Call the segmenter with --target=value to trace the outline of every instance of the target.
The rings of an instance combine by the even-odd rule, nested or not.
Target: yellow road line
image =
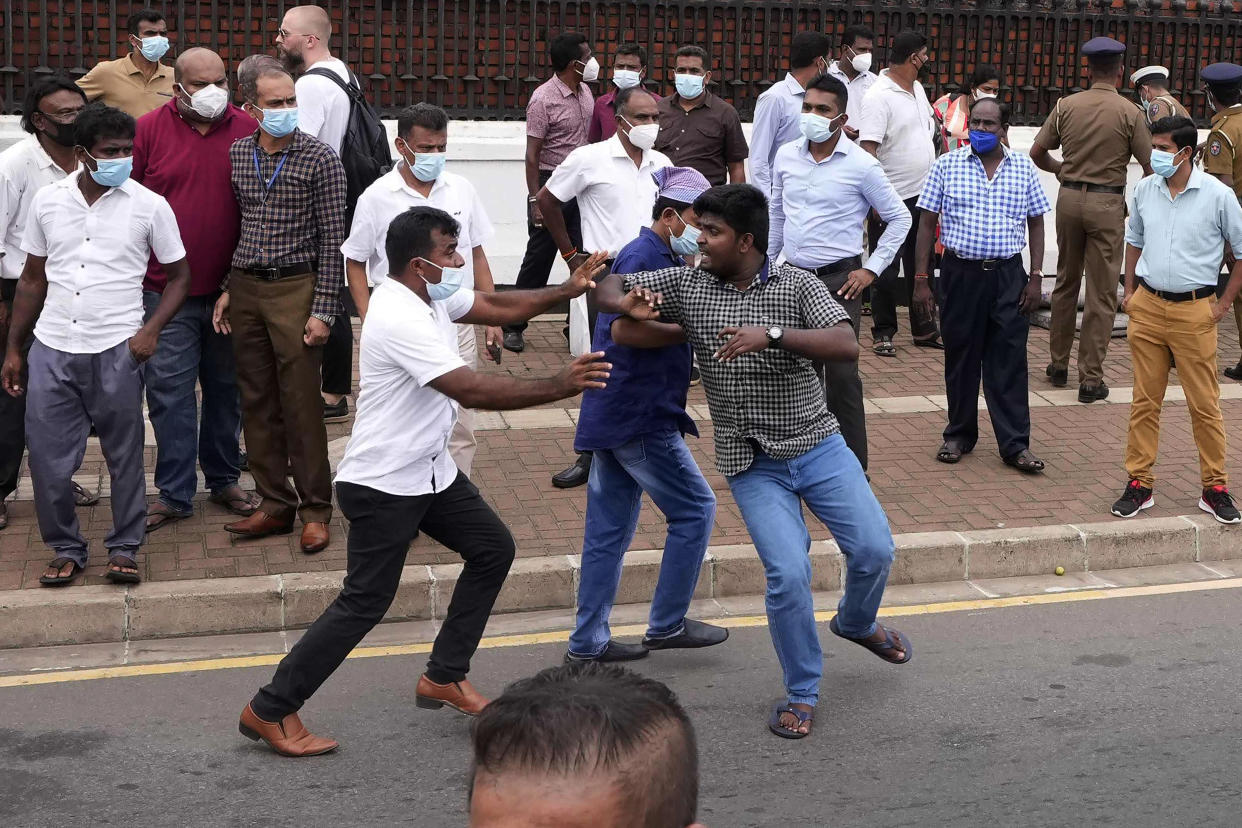
[[[1134,597],[1156,596],[1193,592],[1242,588],[1242,577],[1220,580],[1085,590],[886,607],[880,608],[880,616],[889,618]],[[228,657],[86,669],[43,672],[0,676],[0,688],[38,685],[78,681],[173,674],[276,665],[283,657],[283,653]],[[487,637],[480,644],[480,648],[505,648],[560,643],[568,641],[568,629],[544,632]],[[357,648],[347,657],[353,659],[413,655],[431,652],[431,642]],[[730,629],[766,626],[766,616],[730,616],[709,620]],[[642,635],[646,629],[643,624],[612,627],[615,635]],[[817,621],[827,621],[836,614],[832,611],[816,612]]]

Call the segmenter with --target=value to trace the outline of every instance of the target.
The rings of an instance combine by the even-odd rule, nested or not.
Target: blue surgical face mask
[[[285,109],[262,109],[263,119],[260,123],[260,128],[272,136],[278,138],[287,136],[298,127],[298,109],[296,107]]]
[[[168,52],[170,45],[168,38],[164,36],[153,36],[140,39],[140,52],[148,61],[157,62]]]
[[[427,183],[433,182],[439,178],[444,169],[446,161],[446,153],[414,153],[414,163],[410,165],[410,169],[415,178],[422,182]]]
[[[987,154],[995,150],[1000,141],[1000,137],[996,134],[991,132],[976,130],[970,130],[969,135],[970,145],[973,151],[978,154]]]
[[[433,301],[442,301],[447,299],[457,292],[463,285],[465,278],[465,268],[442,267],[431,262],[425,258],[419,257],[420,260],[440,270],[442,275],[439,283],[432,283],[423,278],[428,290],[429,298]]]
[[[641,81],[641,73],[637,71],[621,69],[615,69],[613,72],[613,83],[620,89],[632,88],[638,86]]]
[[[700,96],[704,92],[705,77],[701,75],[683,74],[675,74],[675,87],[678,94],[681,98],[688,99],[694,99]]]
[[[813,113],[803,113],[800,117],[799,127],[802,133],[808,140],[814,143],[822,143],[828,141],[838,132],[839,128],[834,126],[832,120]]]
[[[678,216],[684,226],[682,234],[670,236],[670,248],[678,255],[684,257],[694,255],[698,252],[698,240],[701,234],[700,229],[685,222]]]
[[[1177,171],[1180,166],[1175,160],[1177,153],[1172,153],[1154,148],[1151,152],[1151,165],[1152,169],[1155,173],[1163,178],[1167,179],[1173,176]]]
[[[116,187],[121,185],[130,178],[133,164],[133,156],[115,159],[96,159],[86,152],[88,158],[95,162],[97,169],[89,172],[93,180],[101,186],[110,187]]]

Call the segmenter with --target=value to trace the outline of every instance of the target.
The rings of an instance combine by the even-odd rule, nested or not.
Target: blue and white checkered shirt
[[[1027,244],[1026,225],[1028,218],[1047,214],[1051,207],[1033,162],[1024,154],[1007,151],[992,180],[988,179],[982,162],[969,146],[939,156],[930,170],[918,202],[918,208],[940,214],[940,240],[948,250],[965,259],[1006,259],[1020,254]]]

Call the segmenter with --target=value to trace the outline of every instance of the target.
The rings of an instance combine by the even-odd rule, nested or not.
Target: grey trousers
[[[868,466],[868,449],[863,397],[863,388],[857,361],[816,363],[816,368],[825,387],[827,407],[837,417],[843,438],[865,471]],[[862,303],[861,296],[848,300],[837,294],[849,276],[849,270],[820,277],[837,301],[849,315],[857,339],[860,328]]]
[[[29,352],[25,427],[36,510],[41,536],[58,557],[70,558],[85,566],[87,559],[87,541],[82,536],[75,508],[72,476],[82,464],[91,423],[95,425],[110,474],[113,529],[104,542],[109,554],[135,558],[145,534],[146,498],[144,467],[144,426],[142,412],[143,368],[133,357],[126,341],[98,354],[74,354],[54,350],[36,340]]]

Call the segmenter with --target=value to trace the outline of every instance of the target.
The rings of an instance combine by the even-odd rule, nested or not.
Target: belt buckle
[[[985,259],[981,261],[981,270],[988,271],[996,270],[1001,260],[999,259]]]
[[[270,281],[278,280],[279,276],[279,268],[272,266],[274,267],[263,267],[255,268],[255,275],[259,278]]]

